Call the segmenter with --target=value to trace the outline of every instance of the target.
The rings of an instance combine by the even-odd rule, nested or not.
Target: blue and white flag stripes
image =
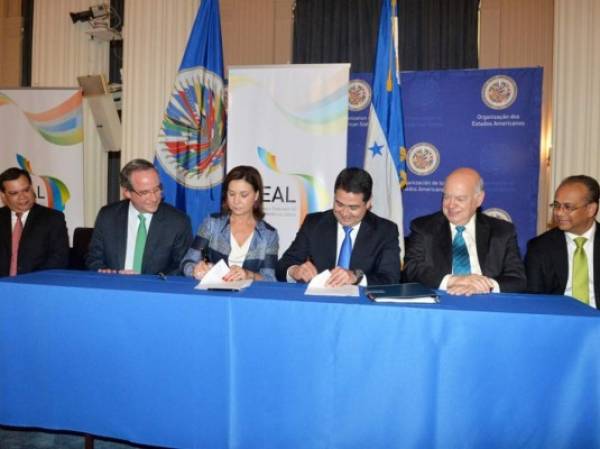
[[[224,174],[224,162],[226,143],[226,114],[224,105],[223,60],[219,5],[218,0],[203,0],[195,20],[164,117],[157,144],[155,163],[163,183],[165,200],[189,214],[194,231],[207,214],[220,210],[221,186]]]
[[[378,215],[396,222],[400,233],[400,247],[404,256],[403,219],[402,196],[401,187],[406,181],[405,156],[403,122],[397,41],[397,6],[395,0],[383,0],[382,5],[373,81],[373,99],[370,109],[364,166],[374,179],[372,206],[372,211]]]

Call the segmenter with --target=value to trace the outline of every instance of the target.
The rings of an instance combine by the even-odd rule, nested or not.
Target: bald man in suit
[[[553,219],[556,227],[532,239],[528,242],[525,262],[526,266],[528,291],[535,293],[540,293],[572,296],[593,307],[598,308],[600,289],[600,239],[596,238],[597,222],[595,218],[599,208],[600,188],[595,179],[585,175],[576,175],[564,179],[557,189],[552,203]],[[577,285],[580,281],[573,276],[575,263],[574,258],[577,251],[577,242],[583,238],[581,247],[587,263],[587,275],[581,279],[581,288]]]
[[[451,294],[468,295],[495,292],[517,292],[526,290],[525,269],[519,253],[515,229],[512,223],[488,216],[478,211],[485,197],[483,181],[478,172],[470,168],[459,168],[450,174],[446,179],[443,196],[442,211],[413,220],[410,226],[411,232],[406,244],[405,277],[407,281],[419,282],[431,288],[439,288]]]

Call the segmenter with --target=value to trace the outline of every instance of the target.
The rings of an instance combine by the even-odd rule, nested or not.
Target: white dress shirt
[[[337,226],[337,230],[336,253],[335,262],[337,267],[337,263],[341,249],[342,244],[346,234],[342,226],[338,221]],[[361,225],[360,221],[359,223],[353,226],[350,234],[352,249],[354,246],[354,244]],[[367,286],[367,278],[365,274],[361,280],[358,285],[363,286]],[[290,267],[288,270],[286,277],[288,282],[297,282],[289,274]]]
[[[17,217],[16,212],[15,212],[11,210],[11,229],[14,230],[15,225],[17,222]],[[27,211],[22,213],[21,217],[21,221],[24,229],[26,222],[27,218],[29,214],[30,210]]]
[[[133,266],[137,233],[140,221],[138,217],[140,213],[130,201],[128,212],[127,234],[126,255],[124,269],[133,269]],[[148,233],[153,214],[149,213],[143,213],[146,220],[145,222],[147,234]]]

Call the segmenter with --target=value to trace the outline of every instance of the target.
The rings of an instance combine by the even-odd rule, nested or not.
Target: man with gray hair
[[[406,243],[405,276],[406,281],[420,282],[429,287],[445,290],[450,294],[467,295],[494,292],[511,292],[524,291],[526,287],[525,269],[519,253],[515,229],[512,223],[488,216],[478,211],[485,197],[483,181],[478,172],[470,168],[458,168],[446,178],[443,195],[442,211],[413,220],[410,227],[411,233]]]
[[[136,274],[177,274],[179,270],[179,263],[190,245],[192,238],[191,224],[187,215],[162,201],[162,185],[155,167],[149,161],[142,159],[134,159],[124,166],[120,174],[120,184],[124,200],[103,207],[98,213],[86,263],[89,269],[107,273]]]

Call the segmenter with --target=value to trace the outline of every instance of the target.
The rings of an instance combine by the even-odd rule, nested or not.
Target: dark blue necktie
[[[452,245],[452,249],[453,263],[452,261],[453,274],[458,275],[471,274],[469,255],[462,233],[466,230],[464,226],[456,226],[456,233]]]
[[[350,233],[351,235],[352,227],[350,226],[343,226],[343,228],[345,235],[340,251],[337,265],[345,269],[349,269],[352,250],[352,243]]]

